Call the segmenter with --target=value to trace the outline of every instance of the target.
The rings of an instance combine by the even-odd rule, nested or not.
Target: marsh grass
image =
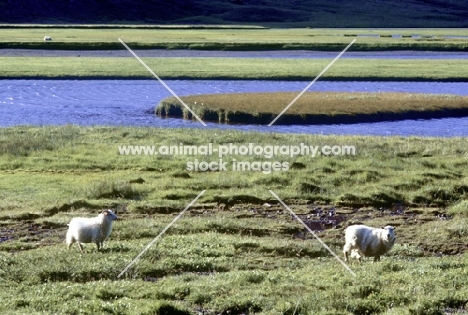
[[[240,79],[263,80],[305,80],[310,81],[316,76],[330,63],[330,59],[302,58],[222,58],[200,57],[185,58],[177,57],[165,58],[143,58],[144,62],[163,79]],[[104,78],[153,79],[152,75],[134,58],[129,53],[128,57],[0,57],[0,78],[55,78],[59,79],[74,78]],[[467,81],[468,75],[464,70],[468,65],[468,59],[412,59],[371,58],[361,59],[342,58],[320,78],[323,80],[364,80],[437,81]]]
[[[59,127],[17,127],[0,129],[2,145],[0,180],[0,313],[17,314],[71,314],[75,313],[142,314],[242,314],[431,314],[466,312],[468,297],[465,289],[468,264],[466,241],[467,157],[467,140],[462,138],[373,137],[270,134],[224,130],[92,127],[63,126]],[[116,145],[167,145],[185,143],[203,145],[210,143],[217,144],[299,145],[356,145],[356,156],[274,157],[297,165],[284,172],[188,172],[185,167],[195,156],[165,156],[119,155]],[[339,256],[343,245],[343,230],[347,224],[362,222],[374,226],[393,224],[396,228],[398,241],[394,249],[377,264],[351,262],[351,268],[359,276],[355,279],[310,235],[305,234],[301,225],[267,192],[271,188],[302,218],[315,219],[317,208],[327,211],[333,207],[349,219],[336,227],[316,232]],[[81,254],[77,247],[67,250],[64,238],[69,220],[76,216],[95,216],[97,211],[107,208],[120,209],[110,238],[99,253],[93,244],[85,244],[85,253]],[[120,278],[116,277],[174,218],[203,188],[208,191]],[[225,158],[267,161],[266,157],[233,155]],[[37,134],[48,144],[29,145]],[[218,156],[196,156],[207,161],[219,160]],[[20,155],[14,143],[22,143]]]
[[[264,201],[272,198],[268,193],[262,190],[259,184],[278,189],[288,198],[313,198],[318,202],[347,202],[352,205],[353,200],[360,200],[365,205],[391,204],[398,201],[407,204],[432,205],[452,205],[465,197],[468,191],[466,177],[466,138],[442,139],[423,138],[330,136],[265,134],[230,131],[209,132],[196,129],[189,134],[182,130],[143,129],[87,128],[66,126],[45,128],[5,128],[0,134],[4,151],[0,166],[3,180],[10,183],[2,192],[4,209],[28,209],[29,205],[36,204],[38,209],[56,202],[69,202],[69,195],[76,199],[98,200],[106,197],[129,200],[132,208],[155,201],[155,206],[160,203],[175,203],[197,195],[202,189],[209,189],[203,200],[213,200],[216,195],[236,196],[249,195]],[[277,156],[276,160],[290,163],[290,171],[265,174],[258,172],[186,172],[186,163],[195,159],[207,161],[219,161],[218,156],[165,156],[119,155],[117,145],[178,145],[182,143],[197,145],[205,145],[211,142],[215,145],[232,143],[238,145],[253,144],[283,145],[287,143],[293,145],[304,143],[321,147],[325,145],[354,145],[357,151],[356,156],[300,156],[292,158],[288,156]],[[249,156],[233,155],[226,156],[225,160],[237,159],[241,161],[270,161],[262,156]],[[35,136],[40,132],[47,143],[37,147]],[[35,192],[36,200],[31,202],[26,196]],[[23,147],[21,156],[17,154],[19,146]],[[22,144],[18,146],[18,138],[22,139]],[[136,180],[143,183],[129,183]],[[54,141],[49,140],[53,135]]]
[[[78,129],[71,126],[67,126],[65,127],[44,129],[40,128],[35,129],[33,133],[26,131],[29,129],[20,127],[11,133],[9,129],[3,130],[0,137],[0,155],[21,156],[25,156],[35,151],[52,151],[61,147],[65,142],[68,145],[73,144],[73,140],[77,134]]]
[[[44,28],[19,27],[9,28],[3,27],[0,36],[0,44],[3,48],[76,49],[123,49],[117,39],[121,38],[134,49],[146,49],[150,48],[163,49],[236,50],[272,50],[291,49],[330,50],[341,51],[354,37],[358,37],[358,42],[354,44],[352,50],[465,50],[468,44],[466,39],[460,38],[446,38],[446,36],[466,36],[466,31],[462,29],[449,28],[441,29],[428,28],[408,29],[355,29],[283,28],[274,29],[258,28],[254,29],[202,28],[185,29],[181,28],[161,28],[157,29],[129,28],[120,27],[114,28],[47,28],[47,34],[54,39],[50,42],[43,42]],[[392,38],[393,34],[400,34],[403,38]],[[422,36],[419,38],[411,38],[414,34]],[[357,36],[371,34],[375,36]]]
[[[87,198],[92,199],[141,199],[143,192],[137,188],[128,181],[103,181],[94,184],[90,188],[86,195]]]
[[[338,119],[360,119],[364,120],[373,118],[382,120],[389,119],[390,115],[400,116],[406,119],[410,116],[424,113],[428,116],[439,114],[443,111],[448,116],[451,111],[468,112],[468,97],[453,95],[396,93],[355,93],[307,92],[301,96],[285,114],[285,119],[309,120],[314,119],[323,123],[334,117]],[[183,96],[182,100],[202,119],[224,122],[270,121],[298,96],[296,92],[275,92],[273,93],[238,93]],[[156,110],[157,115],[182,116],[187,119],[193,117],[180,102],[173,97],[161,101]]]

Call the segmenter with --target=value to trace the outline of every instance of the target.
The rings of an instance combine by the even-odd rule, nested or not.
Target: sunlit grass
[[[431,112],[468,109],[468,97],[453,95],[396,93],[353,93],[307,92],[294,102],[292,107],[288,108],[286,115],[293,115],[299,118],[307,115],[320,117],[324,118],[343,115],[381,115],[381,119],[385,119],[387,114],[420,113],[426,112],[429,116]],[[280,114],[297,96],[297,92],[278,92],[274,93],[243,93],[182,96],[183,101],[201,118],[223,122],[249,120],[243,117],[247,114],[251,120],[260,119],[273,120],[268,116]],[[188,119],[192,116],[184,106],[172,96],[161,101],[155,111],[162,116],[169,115],[182,116]]]
[[[444,312],[466,312],[468,297],[465,288],[468,264],[466,249],[466,201],[468,192],[467,169],[468,162],[467,138],[374,137],[273,134],[224,130],[92,127],[63,126],[59,127],[17,127],[0,129],[0,313],[17,314],[113,313],[118,314],[204,314],[234,313],[267,314],[440,314]],[[167,156],[119,155],[117,145],[179,145],[180,142],[198,145],[212,144],[263,145],[355,145],[358,153],[353,156],[276,156],[271,159],[295,163],[289,170],[267,174],[256,171],[190,172],[185,169],[187,162],[197,158],[207,161],[219,160],[218,156]],[[397,228],[397,245],[377,264],[351,262],[356,279],[310,235],[304,237],[302,226],[268,193],[271,188],[301,217],[314,219],[314,209],[335,206],[339,213],[353,215],[353,220],[335,228],[318,232],[318,236],[340,256],[343,244],[343,230],[346,224],[362,222],[372,226],[391,224]],[[85,244],[84,255],[75,246],[68,251],[64,240],[68,222],[75,216],[91,217],[104,208],[117,209],[119,218],[102,252],[97,252],[94,244]],[[119,279],[118,274],[149,244],[200,191],[206,189],[206,193]],[[267,157],[234,154],[223,157],[228,160],[268,161]],[[403,208],[404,214],[390,213]]]
[[[190,58],[169,57],[165,58],[143,58],[144,62],[163,79],[256,79],[279,80],[313,80],[332,60],[324,59],[304,58],[300,59],[262,58],[218,58],[196,57]],[[154,77],[134,58],[129,53],[127,57],[0,57],[0,78],[32,78],[36,77],[47,78],[127,78],[147,79]],[[438,59],[434,60],[424,59],[411,60],[405,59],[359,59],[343,58],[338,61],[322,76],[322,80],[377,80],[381,79],[390,80],[466,80],[468,75],[464,70],[468,65],[468,59]]]
[[[415,28],[401,29],[338,29],[290,28],[268,29],[264,28],[248,29],[231,29],[227,28],[213,29],[198,29],[168,28],[164,29],[110,28],[103,29],[95,28],[3,28],[0,37],[0,43],[5,47],[40,48],[69,49],[115,49],[122,48],[117,39],[121,38],[132,47],[138,48],[189,49],[210,49],[214,50],[227,49],[246,50],[291,49],[342,50],[355,36],[359,40],[352,46],[355,50],[383,50],[387,49],[424,50],[463,50],[468,44],[466,39],[445,38],[448,36],[466,36],[466,30],[450,28],[442,29],[419,29]],[[54,39],[50,42],[43,42],[44,32]],[[397,34],[401,38],[392,38]],[[363,34],[372,36],[358,36]],[[418,34],[418,38],[411,37]]]

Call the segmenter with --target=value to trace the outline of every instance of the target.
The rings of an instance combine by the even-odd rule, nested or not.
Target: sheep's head
[[[110,209],[109,209],[101,211],[101,214],[105,219],[109,221],[113,221],[118,219],[117,215]]]
[[[396,239],[394,228],[393,226],[386,226],[382,228],[383,230],[382,235],[383,239],[389,242],[390,243],[395,243]]]

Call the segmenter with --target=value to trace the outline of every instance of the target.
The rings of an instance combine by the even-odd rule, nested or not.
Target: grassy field
[[[40,28],[1,28],[0,37],[0,48],[21,48],[67,50],[126,49],[117,41],[120,37],[133,49],[147,49],[152,48],[167,49],[216,50],[288,50],[301,49],[342,51],[353,39],[358,38],[349,51],[370,50],[421,50],[466,51],[468,47],[465,29],[299,29],[233,28],[223,27],[216,29],[171,27],[150,29],[133,27],[129,28]],[[257,58],[144,58],[145,62],[163,79],[258,79],[281,80],[308,80],[314,77],[331,61],[327,59],[279,59]],[[144,79],[153,77],[128,53],[128,58],[66,57],[0,57],[0,78],[58,78],[63,79],[120,78]],[[413,80],[464,81],[468,80],[468,74],[464,70],[468,65],[467,59],[421,60],[378,59],[341,59],[321,78],[327,80]],[[44,34],[54,38],[51,42],[43,42]]]
[[[466,138],[423,138],[299,135],[194,129],[126,128],[59,126],[0,128],[0,313],[15,314],[285,314],[464,314],[468,308],[466,281],[468,270],[467,240],[468,234],[468,147]],[[350,264],[356,279],[310,236],[269,193],[268,189],[274,190],[303,220],[340,219],[316,232],[339,256],[343,245],[343,229],[350,224],[361,222],[374,226],[389,224],[396,226],[397,243],[392,251],[378,263]],[[187,171],[187,164],[194,161],[219,162],[218,155],[165,155],[119,154],[119,145],[179,146],[184,145],[223,145],[298,146],[302,143],[320,148],[354,146],[356,155],[279,155],[274,156],[231,154],[221,157],[228,162],[226,171],[204,172]],[[86,245],[86,253],[81,254],[76,247],[67,252],[64,242],[67,222],[74,216],[90,216],[107,207],[118,209],[120,220],[116,222],[111,238],[100,254],[91,243]],[[203,189],[206,193],[120,279],[116,277],[144,247]],[[262,164],[261,170],[234,171],[230,166],[233,160]],[[262,172],[272,161],[287,163],[289,170]]]
[[[468,140],[464,138],[424,138],[299,135],[196,129],[131,128],[58,126],[0,128],[0,314],[420,314],[462,314],[468,311],[466,280],[468,273]],[[467,50],[468,40],[444,37],[465,35],[464,30],[368,30],[172,29],[5,29],[0,30],[0,47],[60,49],[124,49],[116,40],[120,37],[133,48],[196,49],[305,49],[340,50],[357,36],[356,50],[400,49]],[[162,78],[311,79],[328,64],[329,60],[194,58],[145,58],[145,62]],[[0,76],[6,78],[152,78],[134,58],[86,58],[0,57]],[[324,75],[324,79],[447,80],[466,80],[466,60],[377,60],[341,59]],[[397,245],[380,263],[352,263],[353,276],[294,220],[270,193],[270,189],[280,196],[302,219],[315,228],[321,239],[341,256],[344,228],[350,224],[363,223],[374,226],[390,224],[396,227]],[[75,216],[93,216],[104,208],[116,209],[120,218],[103,252],[96,252],[94,244],[87,244],[84,255],[75,247],[67,252],[64,240],[68,222]],[[121,154],[122,146],[147,146],[179,148],[181,144],[204,147],[210,143],[216,147],[234,145],[239,147],[251,144],[279,151],[272,157],[236,152],[222,156],[215,154],[173,154],[144,155],[138,147],[134,154]],[[204,195],[119,279],[118,274],[204,189]],[[292,155],[287,146],[300,147],[304,145],[315,147],[319,153]],[[224,165],[226,170],[194,171],[194,165]],[[45,43],[42,39],[47,33],[54,41]],[[327,147],[347,154],[335,156]],[[362,105],[367,95],[355,95]],[[333,94],[346,99],[349,95]]]
[[[280,59],[258,58],[143,58],[144,62],[163,79],[242,79],[265,80],[311,80],[317,75],[330,63],[330,59]],[[42,78],[71,79],[104,78],[151,79],[154,78],[129,52],[129,57],[106,58],[88,57],[0,57],[0,78]],[[467,81],[468,74],[465,70],[468,66],[468,59],[415,60],[381,59],[346,59],[339,59],[321,78],[321,80],[376,80]]]
[[[331,120],[350,119],[354,116],[357,121],[373,119],[388,120],[390,115],[394,118],[399,117],[406,119],[411,115],[426,115],[433,118],[436,114],[443,115],[468,113],[468,97],[454,95],[432,94],[388,93],[341,93],[319,92],[306,92],[287,111],[282,118],[283,123],[324,123]],[[183,102],[188,106],[203,120],[212,120],[220,122],[253,123],[269,123],[298,96],[298,92],[277,92],[275,93],[244,93],[195,95],[182,97]],[[161,101],[156,109],[156,113],[161,116],[176,116],[188,119],[196,119],[174,96]]]
[[[0,28],[0,48],[72,49],[118,49],[122,47],[117,39],[121,38],[131,47],[135,49],[159,48],[164,49],[237,50],[289,50],[294,49],[327,50],[341,51],[354,38],[358,38],[357,42],[353,45],[352,50],[419,50],[466,51],[468,47],[468,40],[465,29],[316,29],[311,28],[293,29],[269,29],[265,28],[247,29],[232,29],[228,28],[210,29],[191,29],[173,28],[155,29],[117,28],[113,29],[105,28],[100,29],[74,28],[15,28]],[[42,41],[46,34],[54,39],[50,42]]]

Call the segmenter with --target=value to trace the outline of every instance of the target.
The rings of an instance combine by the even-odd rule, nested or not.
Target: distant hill
[[[71,23],[81,23],[170,24],[245,24],[278,27],[354,27],[370,28],[391,27],[468,27],[468,6],[466,1],[454,0],[400,0],[396,1],[378,0],[256,0],[149,0],[142,1],[121,0],[0,0],[0,23],[46,23],[50,24]]]

